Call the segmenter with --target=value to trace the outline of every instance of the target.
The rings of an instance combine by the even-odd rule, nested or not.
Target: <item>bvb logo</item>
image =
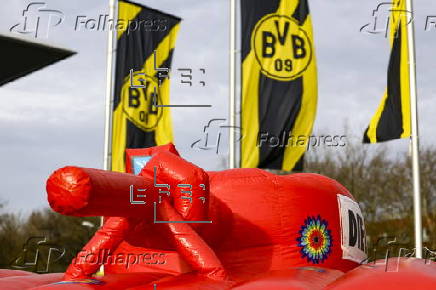
[[[310,39],[308,35],[301,27],[296,20],[288,16],[275,14],[270,14],[263,17],[256,25],[251,41],[255,52],[256,58],[261,67],[263,73],[269,77],[277,80],[286,81],[292,80],[300,76],[308,67],[312,59],[312,47]]]
[[[145,131],[150,131],[156,128],[157,125],[162,116],[162,107],[157,107],[153,104],[161,105],[161,99],[158,93],[159,89],[157,80],[140,72],[134,72],[132,79],[132,84],[136,87],[131,87],[129,76],[126,78],[122,88],[121,95],[123,110],[129,120],[137,127]]]

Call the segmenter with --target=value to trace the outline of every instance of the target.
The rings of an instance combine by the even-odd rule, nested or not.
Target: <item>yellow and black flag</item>
[[[165,144],[173,141],[170,111],[168,107],[158,107],[169,104],[169,82],[167,69],[171,68],[171,62],[178,30],[181,19],[169,14],[125,1],[119,1],[119,9],[117,26],[118,32],[115,74],[115,82],[112,129],[112,171],[125,172],[125,148],[142,148]]]
[[[392,4],[391,15],[389,19],[391,52],[388,70],[387,89],[377,111],[373,117],[368,127],[365,132],[363,140],[364,143],[374,143],[397,139],[410,137],[411,133],[410,94],[410,74],[408,60],[409,53],[407,27],[408,23],[406,5],[406,0],[395,0]]]
[[[241,152],[241,167],[255,168],[253,167],[287,170],[302,170],[302,158],[306,150],[316,114],[317,98],[317,75],[311,18],[307,0],[241,0],[242,20],[242,106],[241,117],[242,129]]]

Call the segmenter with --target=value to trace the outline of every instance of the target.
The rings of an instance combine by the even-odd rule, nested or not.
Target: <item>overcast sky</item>
[[[46,0],[47,9],[63,11],[64,19],[61,24],[49,30],[48,37],[38,37],[36,41],[77,51],[77,55],[0,88],[0,159],[0,201],[7,202],[6,211],[26,213],[33,209],[47,207],[45,181],[53,170],[68,165],[102,168],[103,158],[107,31],[85,30],[75,31],[75,24],[78,16],[97,19],[99,15],[108,13],[108,1],[98,0]],[[372,12],[381,1],[310,0],[310,6],[313,20],[319,79],[319,102],[315,131],[319,134],[343,134],[346,123],[350,130],[349,134],[361,137],[371,117],[376,110],[386,86],[386,71],[389,54],[388,42],[384,35],[360,32],[360,27],[373,22]],[[228,118],[228,57],[229,5],[227,0],[142,0],[137,2],[179,16],[183,18],[174,56],[171,90],[171,103],[176,104],[211,104],[213,108],[177,108],[172,110],[176,145],[181,154],[189,160],[208,170],[224,168],[227,151],[224,145],[217,156],[214,150],[205,151],[191,148],[191,144],[203,137],[202,130],[209,120],[215,118]],[[436,2],[431,0],[420,0],[415,3],[415,13],[421,142],[425,147],[435,143],[434,127],[436,122],[435,79],[436,56],[434,52],[436,43],[436,27],[425,31],[427,16],[436,15]],[[0,34],[11,35],[9,28],[22,21],[22,11],[33,1],[2,0],[3,6],[0,19]],[[194,69],[194,84],[191,88],[182,83],[176,69],[187,67]],[[406,154],[408,146],[407,140],[389,142],[388,146],[397,154]],[[195,74],[199,68],[206,68],[206,75]],[[200,81],[206,81],[205,88],[195,83]],[[220,144],[226,145],[228,139],[224,138]],[[380,21],[388,14],[381,12]],[[31,36],[25,36],[31,40],[36,40]]]

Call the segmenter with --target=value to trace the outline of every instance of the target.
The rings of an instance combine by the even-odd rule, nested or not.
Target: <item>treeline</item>
[[[6,213],[0,215],[0,268],[5,268],[29,271],[42,273],[49,272],[64,272],[72,259],[81,249],[95,232],[100,224],[100,219],[96,217],[86,218],[69,217],[58,214],[49,209],[40,211],[36,211],[25,218],[21,218],[18,214]]]

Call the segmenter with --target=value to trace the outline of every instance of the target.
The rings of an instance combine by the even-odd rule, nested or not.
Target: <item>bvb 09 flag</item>
[[[168,107],[159,107],[155,105],[169,105],[169,80],[163,68],[170,68],[177,34],[179,28],[180,18],[152,9],[125,1],[120,1],[117,27],[118,31],[115,74],[115,85],[113,111],[112,140],[112,171],[125,172],[125,148],[140,148],[166,144],[173,140],[170,112]]]
[[[302,159],[308,143],[316,113],[317,97],[317,77],[311,18],[309,12],[307,0],[241,0],[242,20],[242,102],[241,121],[242,125],[241,156],[241,167],[248,168],[256,167],[263,168],[289,170],[302,170]]]
[[[377,111],[373,117],[364,135],[364,143],[374,143],[396,139],[410,137],[411,133],[410,102],[410,75],[408,61],[409,48],[408,50],[407,20],[406,0],[394,0],[391,11],[391,15],[389,20],[391,52],[388,70],[387,89]]]

